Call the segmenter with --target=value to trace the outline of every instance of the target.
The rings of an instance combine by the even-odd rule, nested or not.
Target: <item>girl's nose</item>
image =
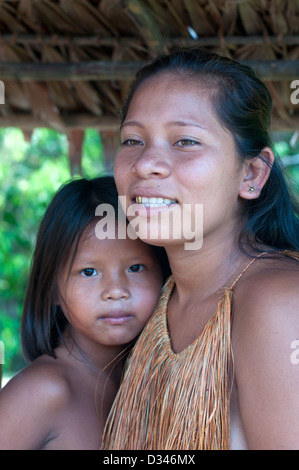
[[[165,178],[169,176],[171,172],[171,168],[169,162],[166,152],[168,151],[161,149],[145,149],[138,157],[135,161],[132,168],[133,172],[138,176],[147,179],[152,177],[159,178]]]
[[[102,298],[104,301],[111,300],[125,300],[129,299],[130,295],[130,292],[127,286],[119,280],[113,280],[111,279],[107,281],[106,285],[102,291]]]

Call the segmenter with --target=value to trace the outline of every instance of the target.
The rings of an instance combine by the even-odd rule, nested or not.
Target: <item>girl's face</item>
[[[152,247],[138,240],[124,239],[110,239],[100,240],[95,236],[95,226],[89,226],[84,232],[79,242],[78,249],[69,275],[69,265],[64,268],[59,284],[60,304],[65,315],[73,328],[73,334],[77,342],[88,341],[107,346],[123,345],[133,340],[140,332],[152,313],[159,298],[162,284],[162,275],[160,265],[153,253]]]
[[[151,78],[144,82],[134,95],[121,130],[121,147],[117,155],[115,165],[115,177],[119,194],[126,197],[126,210],[133,204],[128,213],[132,214],[132,209],[138,211],[139,235],[150,242],[150,224],[167,212],[183,213],[184,205],[191,207],[193,218],[196,204],[203,204],[203,244],[206,237],[218,231],[218,236],[223,237],[232,232],[232,228],[238,219],[237,211],[239,186],[244,176],[244,169],[238,157],[232,135],[217,120],[206,88],[196,83],[168,73]],[[164,240],[158,244],[164,245],[178,243],[178,240]]]

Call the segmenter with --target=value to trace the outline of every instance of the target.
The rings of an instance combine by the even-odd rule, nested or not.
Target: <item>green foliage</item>
[[[5,344],[5,358],[4,373],[18,369],[24,365],[20,342],[20,328],[22,307],[38,225],[49,203],[57,189],[70,178],[70,172],[68,156],[68,142],[66,136],[55,131],[47,129],[36,129],[33,134],[30,143],[26,142],[21,131],[14,128],[0,129],[0,238],[1,242],[0,259],[0,338]],[[101,144],[98,133],[92,130],[87,130],[84,143],[82,164],[83,170],[83,176],[91,178],[103,173]]]
[[[294,134],[289,133],[283,134],[284,140],[280,140],[278,135],[278,141],[275,146],[275,150],[281,158],[285,165],[285,170],[291,186],[299,201],[299,144],[299,134],[298,132]]]

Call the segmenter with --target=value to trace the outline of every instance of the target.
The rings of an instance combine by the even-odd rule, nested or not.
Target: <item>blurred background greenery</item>
[[[21,315],[26,286],[38,225],[51,199],[58,188],[70,178],[70,169],[68,155],[68,143],[67,136],[51,129],[36,129],[33,133],[30,143],[26,141],[21,130],[14,128],[0,129],[0,244],[0,340],[5,344],[5,363],[3,367],[3,374],[10,376],[25,365],[21,350],[20,331]],[[92,178],[104,173],[102,161],[102,148],[98,132],[88,128],[85,133],[82,158],[82,176]]]
[[[45,129],[35,129],[30,142],[26,141],[22,132],[15,128],[0,129],[0,238],[1,242],[0,255],[0,338],[5,344],[5,354],[4,375],[10,376],[25,365],[21,349],[20,328],[22,308],[37,228],[46,208],[57,189],[70,178],[70,170],[68,156],[68,142],[66,136],[53,130]],[[299,133],[280,133],[273,136],[277,152],[281,156],[295,192],[299,199]],[[82,159],[82,176],[92,178],[104,173],[101,142],[98,132],[91,129],[86,129]]]

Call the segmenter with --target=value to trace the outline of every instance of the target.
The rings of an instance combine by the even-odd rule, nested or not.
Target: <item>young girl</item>
[[[138,239],[98,239],[95,230],[99,217],[95,217],[95,208],[102,203],[111,205],[117,214],[117,191],[112,177],[104,177],[91,180],[79,179],[66,184],[55,196],[46,213],[40,227],[24,306],[22,332],[24,350],[27,358],[33,362],[13,378],[0,393],[0,449],[96,449],[100,447],[102,428],[120,383],[124,361],[131,344],[144,326],[155,306],[159,297],[163,278],[158,252]]]

